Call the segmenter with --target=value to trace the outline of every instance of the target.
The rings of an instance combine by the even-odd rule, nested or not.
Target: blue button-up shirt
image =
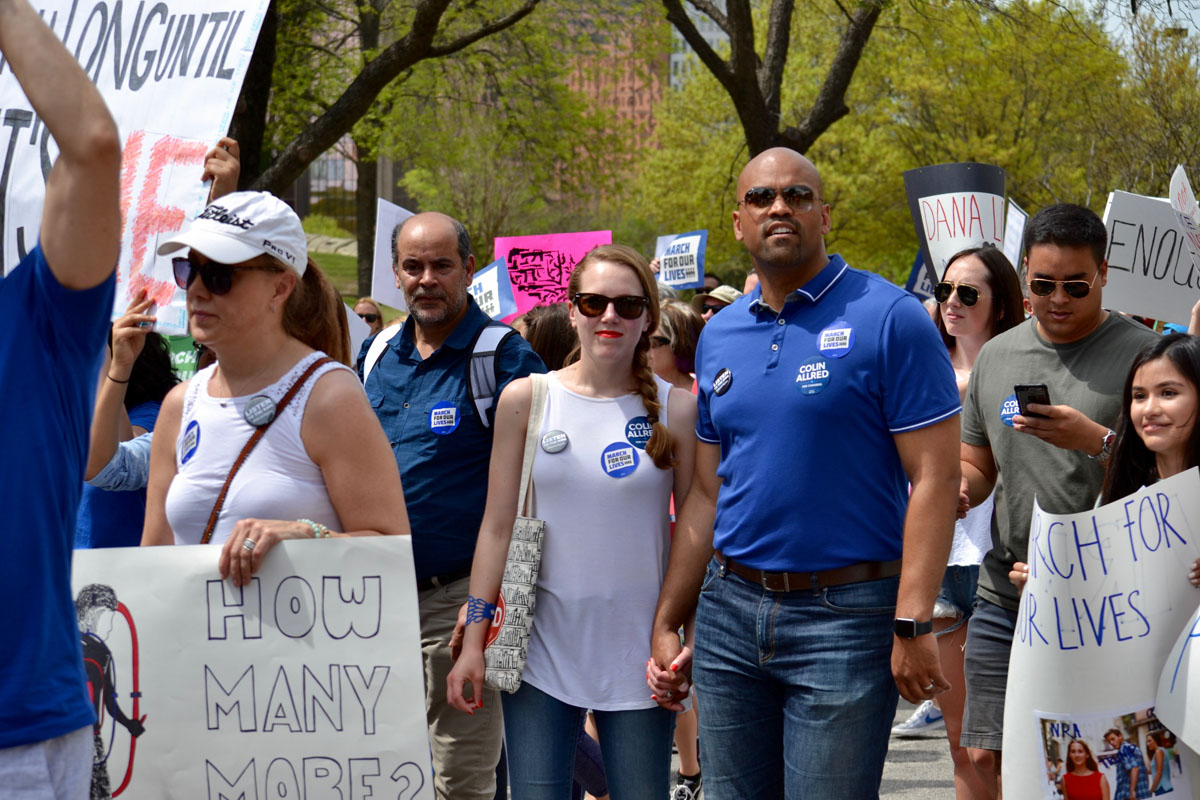
[[[412,534],[415,565],[418,581],[470,568],[484,510],[493,431],[481,423],[471,399],[468,376],[471,346],[477,332],[491,321],[471,298],[468,312],[444,344],[424,360],[416,349],[412,317],[390,342],[370,372],[364,388],[392,446],[400,470]],[[497,398],[511,380],[546,370],[542,362],[521,336],[507,336],[496,354]],[[372,340],[363,343],[362,354],[366,353]]]
[[[152,438],[152,432],[147,432],[127,441],[120,442],[116,451],[108,463],[88,482],[91,486],[108,491],[131,491],[145,489],[148,482],[149,466]]]

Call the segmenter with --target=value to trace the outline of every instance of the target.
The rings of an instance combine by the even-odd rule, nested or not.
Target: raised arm
[[[58,281],[69,289],[87,289],[102,283],[115,269],[119,248],[120,217],[118,195],[121,150],[118,129],[101,96],[76,61],[26,0],[0,0],[0,49],[38,116],[59,145],[59,156],[47,180],[40,237],[45,257]]]
[[[124,314],[113,325],[111,354],[105,359],[104,368],[100,376],[90,434],[90,446],[84,480],[91,480],[109,463],[121,442],[146,431],[133,431],[124,405],[125,395],[134,364],[144,346],[149,324],[157,318],[144,314],[153,301],[146,298],[144,290],[129,306]]]

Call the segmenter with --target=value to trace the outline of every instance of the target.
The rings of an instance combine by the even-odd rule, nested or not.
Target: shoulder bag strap
[[[548,391],[548,376],[540,373],[531,373],[530,377],[532,384],[532,396],[525,443],[518,502],[519,515],[527,516],[529,511],[529,486],[531,481],[533,460],[537,450],[538,442]]]
[[[256,429],[236,459],[216,500],[200,542],[205,545],[210,541],[232,480],[250,453],[271,425],[277,419],[300,388],[318,368],[327,363],[334,362],[332,358],[325,356],[312,363],[290,387],[277,406],[275,416],[264,425]]]

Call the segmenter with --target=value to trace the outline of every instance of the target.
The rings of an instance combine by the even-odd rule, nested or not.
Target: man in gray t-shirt
[[[995,487],[992,546],[981,568],[978,589],[979,604],[968,627],[965,670],[968,696],[960,741],[994,796],[998,789],[1008,659],[1020,593],[1007,577],[1015,562],[1025,562],[1034,497],[1050,513],[1071,513],[1091,508],[1100,490],[1128,368],[1139,350],[1156,336],[1151,330],[1101,306],[1101,287],[1106,283],[1106,231],[1099,217],[1084,207],[1062,204],[1045,208],[1031,218],[1025,233],[1024,277],[1033,318],[986,343],[977,360],[964,403],[962,435],[963,490],[972,504],[981,503]],[[1051,405],[1030,404],[1027,416],[1019,414],[1015,384],[1046,384]]]

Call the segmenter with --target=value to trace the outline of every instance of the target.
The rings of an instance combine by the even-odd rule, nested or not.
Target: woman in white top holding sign
[[[668,502],[672,492],[681,503],[689,488],[695,449],[695,397],[654,377],[649,361],[650,337],[660,323],[657,290],[645,259],[631,248],[611,244],[593,249],[576,267],[569,282],[570,319],[580,338],[578,360],[546,377],[549,387],[533,465],[533,516],[547,521],[531,639],[521,686],[514,694],[502,696],[513,800],[564,800],[570,796],[576,742],[586,709],[594,710],[612,800],[663,799],[668,793],[672,715],[645,693],[645,656],[669,547]],[[474,557],[469,602],[489,611],[498,594],[514,520],[532,396],[532,380],[523,378],[508,386],[498,404],[486,511]],[[464,684],[482,685],[487,619],[467,626],[462,654],[447,679],[449,702],[469,714],[478,701],[464,698]]]
[[[339,298],[319,269],[308,260],[305,235],[297,215],[274,195],[239,191],[214,201],[188,228],[159,247],[162,256],[190,247],[187,257],[173,259],[176,282],[186,290],[190,330],[195,340],[215,352],[218,361],[166,395],[153,440],[143,545],[220,543],[219,571],[244,586],[274,543],[285,539],[409,533],[396,459],[348,362],[346,325]]]

